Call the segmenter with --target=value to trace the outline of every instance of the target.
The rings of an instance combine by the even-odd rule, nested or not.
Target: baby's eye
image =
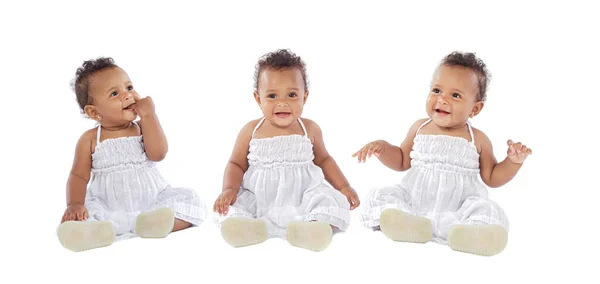
[[[461,98],[461,95],[457,93],[453,93],[452,97],[453,95],[453,98]]]
[[[267,98],[273,99],[277,96],[274,94],[269,94],[268,93]]]
[[[112,97],[116,96],[119,94],[115,91],[114,91],[109,95]]]
[[[441,93],[440,89],[436,88],[435,88],[431,90],[433,91],[432,92],[437,94]]]
[[[289,94],[289,97],[293,97],[291,98],[297,97],[296,93],[293,93],[293,92]]]
[[[131,85],[127,87],[128,92],[129,91],[133,90],[133,85],[132,87]]]

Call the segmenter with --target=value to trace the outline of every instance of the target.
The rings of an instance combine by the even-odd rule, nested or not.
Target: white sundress
[[[301,119],[297,119],[304,131],[304,135],[289,135],[255,139],[253,135],[265,120],[264,118],[255,126],[249,146],[248,161],[249,167],[244,175],[242,184],[235,203],[231,206],[226,216],[217,216],[216,221],[219,226],[227,217],[242,217],[263,219],[267,225],[269,237],[284,237],[288,223],[292,221],[321,221],[326,222],[343,231],[347,229],[350,221],[350,205],[346,197],[337,190],[325,184],[324,175],[321,168],[314,164],[313,146],[307,135],[306,129]]]
[[[398,185],[376,188],[370,192],[363,203],[363,209],[360,216],[360,220],[363,225],[374,230],[379,230],[379,219],[381,214],[385,209],[392,208],[431,219],[433,226],[433,241],[442,244],[447,244],[448,235],[452,226],[458,224],[496,224],[501,225],[508,231],[509,223],[504,211],[493,201],[488,199],[487,187],[480,181],[479,155],[475,145],[471,124],[467,123],[472,142],[464,138],[444,135],[426,135],[418,133],[423,126],[432,120],[428,120],[420,126],[414,139],[414,146],[410,153],[411,161],[411,167]]]
[[[193,189],[171,187],[167,181],[163,178],[156,167],[154,161],[149,160],[145,152],[142,136],[111,138],[100,141],[101,127],[99,124],[97,135],[97,143],[92,158],[92,176],[86,194],[85,203],[89,216],[88,221],[110,221],[114,226],[117,240],[127,239],[135,236],[134,228],[137,216],[142,212],[165,207],[171,208],[175,212],[175,217],[196,226],[200,225],[206,217],[207,209]]]

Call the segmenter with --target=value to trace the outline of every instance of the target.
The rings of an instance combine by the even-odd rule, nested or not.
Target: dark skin
[[[267,69],[262,72],[259,78],[259,91],[255,92],[254,96],[264,115],[265,121],[255,133],[255,139],[265,138],[286,135],[305,135],[297,119],[301,115],[303,106],[308,96],[308,91],[304,89],[304,82],[299,70],[291,68],[282,70],[273,70]],[[247,157],[253,130],[261,119],[257,119],[246,124],[238,134],[231,157],[226,167],[223,182],[223,191],[214,203],[213,210],[223,215],[227,214],[229,206],[235,203],[244,174],[249,167]],[[360,201],[355,191],[350,185],[335,161],[329,154],[325,146],[321,129],[314,121],[302,118],[304,124],[309,137],[313,145],[314,157],[313,162],[322,169],[326,180],[335,188],[347,197],[352,210],[360,205]]]
[[[441,66],[435,74],[430,94],[426,104],[426,108],[429,118],[421,119],[415,122],[410,128],[405,139],[399,147],[382,140],[373,141],[365,146],[353,155],[361,162],[374,155],[387,167],[396,171],[405,171],[409,169],[411,160],[410,154],[418,128],[428,119],[433,120],[422,128],[418,134],[427,135],[444,135],[464,138],[466,141],[471,139],[467,124],[469,117],[473,117],[480,113],[484,105],[483,101],[478,99],[478,92],[477,77],[475,73],[468,69],[460,67]],[[515,143],[511,140],[507,141],[508,148],[506,158],[499,163],[494,155],[491,141],[481,130],[473,128],[476,149],[480,156],[480,175],[484,183],[491,188],[496,188],[504,185],[514,178],[527,157],[532,154],[532,150],[520,142]]]
[[[87,115],[98,122],[102,128],[100,142],[109,139],[115,139],[142,135],[146,154],[151,161],[160,161],[164,159],[168,150],[167,140],[155,111],[154,104],[151,97],[141,98],[133,88],[128,76],[120,67],[103,69],[92,75],[89,82],[89,91],[92,103],[88,104],[84,110]],[[85,198],[87,187],[91,174],[92,155],[96,147],[97,135],[97,129],[93,128],[83,133],[77,143],[71,171],[67,183],[67,207],[60,222],[73,221],[83,221],[88,219],[88,213],[85,207]],[[190,227],[191,223],[175,218],[173,232]],[[138,125],[131,123],[139,116]]]

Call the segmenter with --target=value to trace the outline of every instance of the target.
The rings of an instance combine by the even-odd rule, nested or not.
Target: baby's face
[[[437,126],[450,128],[463,126],[466,122],[471,114],[477,114],[484,104],[477,99],[478,89],[478,79],[475,73],[468,69],[463,67],[442,65],[434,75],[426,105],[426,110],[428,115]]]
[[[120,68],[116,67],[102,70],[95,73],[91,76],[89,84],[89,93],[92,97],[92,103],[98,115],[103,118],[99,121],[104,125],[117,125],[123,123],[130,122],[136,119],[137,115],[134,110],[130,108],[135,102],[135,99],[140,97],[134,89],[131,81],[125,71]]]
[[[262,71],[258,79],[258,92],[255,92],[255,98],[262,110],[264,117],[276,126],[282,127],[286,127],[293,123],[301,116],[304,104],[308,94],[304,87],[304,82],[301,72],[296,68],[291,68],[279,70],[274,70],[268,68]]]

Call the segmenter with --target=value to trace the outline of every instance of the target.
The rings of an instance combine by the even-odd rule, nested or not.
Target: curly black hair
[[[305,64],[301,58],[292,52],[288,49],[280,49],[276,51],[268,53],[262,56],[259,60],[256,66],[254,77],[255,90],[258,91],[258,80],[261,72],[267,68],[277,70],[292,68],[297,68],[301,73],[304,83],[305,90],[308,90],[308,82],[306,72],[306,68]]]
[[[91,103],[91,97],[89,94],[89,80],[92,75],[97,72],[109,68],[113,68],[118,67],[115,63],[113,59],[109,57],[98,57],[100,58],[85,61],[81,66],[77,69],[75,78],[71,84],[71,86],[75,92],[77,101],[80,108],[83,113],[85,106]]]
[[[487,69],[486,64],[473,53],[466,52],[466,53],[455,51],[446,56],[441,62],[440,66],[444,65],[449,66],[458,66],[470,69],[472,71],[475,73],[478,79],[478,87],[479,91],[477,96],[478,100],[483,101],[487,100],[487,90],[491,76],[491,75]]]

